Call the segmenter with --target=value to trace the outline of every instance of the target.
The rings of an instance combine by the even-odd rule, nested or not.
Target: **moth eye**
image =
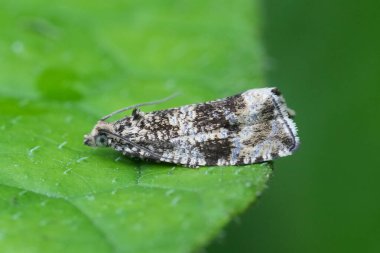
[[[106,146],[107,142],[107,137],[104,135],[98,135],[96,138],[96,145],[99,146]]]

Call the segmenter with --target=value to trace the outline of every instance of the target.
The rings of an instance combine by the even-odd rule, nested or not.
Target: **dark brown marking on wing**
[[[175,111],[179,110],[175,108],[171,109],[163,110],[159,111],[155,111],[148,114],[138,123],[138,127],[147,131],[155,135],[156,137],[160,132],[165,139],[178,137],[178,130],[179,130],[178,126],[174,126],[170,124],[170,118],[173,117]]]
[[[292,143],[289,147],[289,151],[292,151],[296,149],[297,147],[297,143],[295,135],[285,119],[285,118],[280,109],[280,107],[277,103],[274,97],[272,97],[272,100],[274,105],[278,111],[279,115],[282,119],[291,136]]]
[[[285,135],[286,136],[281,136],[280,142],[281,141],[284,145],[284,146],[290,150],[292,150],[292,149],[294,145],[294,141],[291,136]]]
[[[257,156],[259,157],[256,157],[255,161],[258,162],[263,162],[264,160],[262,156]]]
[[[218,140],[210,140],[203,142],[200,143],[196,145],[200,152],[202,152],[205,158],[206,164],[207,165],[217,165],[218,160],[221,159],[229,160],[232,148],[232,145],[229,139],[220,139]]]
[[[276,108],[272,100],[270,99],[269,99],[265,101],[262,108],[263,108],[260,112],[260,117],[259,115],[260,121],[269,121],[273,120],[277,116],[276,113]]]
[[[274,95],[281,96],[282,95],[279,89],[277,88],[273,88],[271,91]]]
[[[194,109],[196,113],[196,118],[194,121],[194,127],[197,127],[199,131],[206,132],[215,130],[221,128],[225,128],[231,131],[235,131],[238,130],[238,122],[233,123],[226,117],[226,113],[230,114],[234,114],[239,109],[244,108],[244,100],[241,95],[236,95],[222,100],[206,103],[196,105]]]
[[[257,145],[266,140],[271,133],[272,131],[272,126],[269,121],[264,123],[261,123],[259,128],[255,129],[254,133],[252,133],[251,138],[246,140],[242,142],[244,144],[242,145],[253,147]]]

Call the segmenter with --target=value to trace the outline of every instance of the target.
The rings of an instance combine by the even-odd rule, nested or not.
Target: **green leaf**
[[[124,106],[162,98],[176,92],[183,94],[167,103],[143,109],[152,110],[219,98],[263,85],[263,80],[260,68],[261,50],[257,34],[256,6],[249,0],[229,1],[117,1],[66,1],[53,4],[49,1],[33,0],[20,4],[13,1],[3,1],[0,11],[0,67],[1,71],[0,80],[0,252],[191,252],[198,249],[214,238],[224,225],[253,202],[263,189],[271,171],[270,166],[266,164],[236,167],[208,167],[196,169],[132,160],[108,149],[90,149],[82,144],[84,134],[88,132],[100,117]]]

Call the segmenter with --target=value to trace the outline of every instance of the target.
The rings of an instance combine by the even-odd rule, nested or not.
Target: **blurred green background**
[[[296,121],[298,125],[302,142],[298,154],[288,159],[281,159],[275,163],[275,172],[262,199],[226,230],[224,238],[210,247],[210,252],[232,252],[238,247],[240,252],[380,252],[380,193],[379,189],[380,173],[379,145],[380,111],[380,1],[353,1],[267,0],[262,2],[262,9],[264,13],[264,44],[269,58],[266,71],[268,84],[282,88],[290,106],[297,111]]]

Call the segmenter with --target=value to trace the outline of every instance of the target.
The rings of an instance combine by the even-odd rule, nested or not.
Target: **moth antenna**
[[[104,121],[115,115],[128,110],[137,108],[143,106],[159,104],[167,101],[179,95],[179,93],[177,92],[163,99],[154,101],[146,102],[137,104],[120,109],[109,114],[101,118],[100,121]]]
[[[114,136],[123,140],[129,144],[142,150],[143,150],[153,156],[154,158],[159,159],[161,158],[161,156],[148,149],[133,142],[121,136],[114,133],[107,131],[103,130],[100,132],[103,132]]]

